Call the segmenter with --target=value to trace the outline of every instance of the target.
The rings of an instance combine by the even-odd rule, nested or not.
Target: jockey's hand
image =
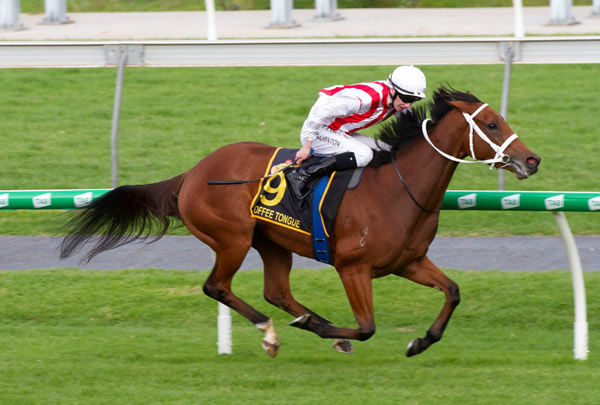
[[[298,164],[299,165],[309,157],[310,157],[311,153],[310,154],[311,145],[307,142],[302,148],[297,151],[295,158],[296,164]]]

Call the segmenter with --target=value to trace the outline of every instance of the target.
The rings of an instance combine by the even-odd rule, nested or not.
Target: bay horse
[[[311,237],[252,217],[249,206],[258,189],[257,182],[216,186],[207,184],[210,179],[253,179],[262,177],[275,148],[261,143],[244,142],[227,145],[208,155],[190,170],[171,179],[152,184],[121,186],[107,193],[83,209],[75,211],[66,226],[69,231],[60,245],[60,258],[68,257],[92,238],[95,244],[87,254],[87,261],[101,252],[141,238],[164,236],[173,219],[182,221],[192,234],[212,248],[216,255],[214,266],[203,287],[207,295],[237,311],[264,333],[262,347],[274,358],[279,350],[279,340],[271,319],[236,296],[231,289],[231,282],[251,247],[258,251],[264,264],[264,297],[270,303],[296,317],[291,325],[313,332],[323,338],[333,338],[336,351],[353,352],[349,339],[365,341],[375,333],[371,279],[392,274],[442,291],[445,295],[443,307],[424,337],[412,340],[407,347],[406,356],[418,355],[441,338],[451,316],[460,300],[459,287],[428,259],[427,251],[436,234],[442,200],[457,165],[470,155],[473,160],[513,172],[521,179],[536,173],[541,159],[523,144],[500,115],[473,95],[444,86],[436,90],[430,102],[413,110],[406,118],[384,126],[377,138],[391,146],[391,151],[377,151],[373,162],[365,169],[359,187],[345,192],[330,237],[332,262],[340,277],[357,323],[357,328],[338,327],[294,299],[289,282],[293,252],[306,257],[314,257]],[[431,117],[425,120],[428,109]]]

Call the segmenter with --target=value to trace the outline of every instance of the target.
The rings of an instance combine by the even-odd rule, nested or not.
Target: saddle
[[[325,263],[332,264],[329,246],[329,237],[340,204],[346,189],[354,188],[358,186],[364,168],[334,172],[312,182],[309,193],[305,198],[297,199],[287,182],[285,174],[293,165],[297,149],[277,148],[266,167],[264,178],[260,183],[258,191],[250,205],[251,216],[260,220],[268,222],[312,237],[315,256],[317,260]],[[311,157],[312,161],[304,162],[308,165],[313,164],[318,157]]]

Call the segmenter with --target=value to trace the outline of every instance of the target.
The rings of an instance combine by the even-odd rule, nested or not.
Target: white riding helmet
[[[401,66],[396,68],[389,76],[388,80],[391,86],[398,92],[402,94],[424,98],[426,97],[425,93],[426,87],[426,78],[422,71],[418,68],[411,65],[409,66]]]

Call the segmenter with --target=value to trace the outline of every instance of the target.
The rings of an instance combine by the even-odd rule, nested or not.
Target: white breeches
[[[325,127],[319,131],[312,143],[312,149],[314,153],[325,155],[335,155],[346,152],[354,152],[356,158],[357,166],[362,167],[368,165],[373,157],[373,149],[378,150],[389,150],[389,145],[379,141],[376,143],[374,139],[368,136],[357,133],[345,134],[345,133],[333,131]],[[303,145],[305,140],[301,138]]]

